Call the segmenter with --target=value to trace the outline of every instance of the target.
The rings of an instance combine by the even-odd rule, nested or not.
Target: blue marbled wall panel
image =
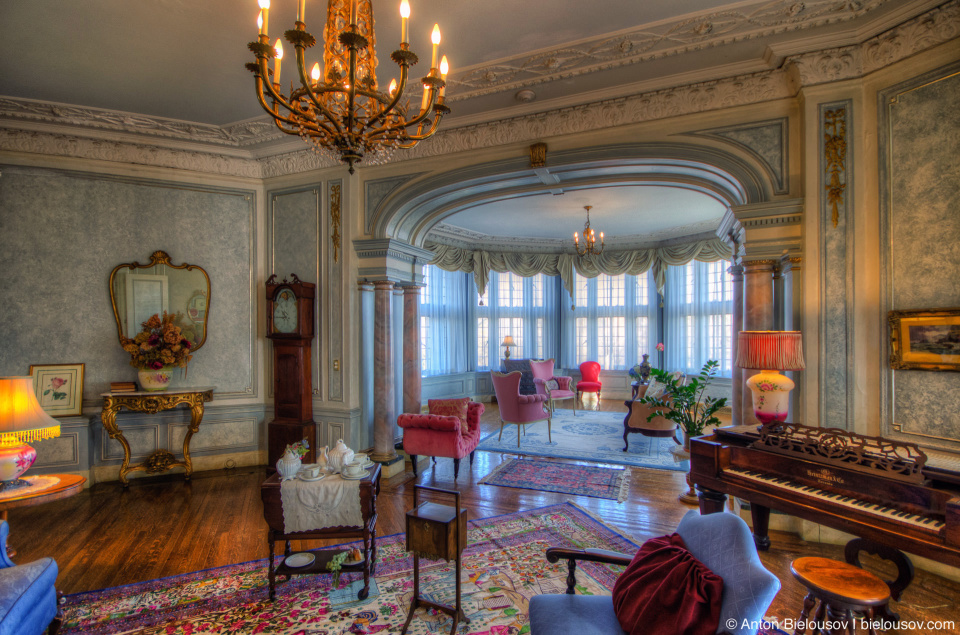
[[[896,87],[882,96],[881,103],[886,112],[886,119],[879,132],[886,137],[889,160],[886,173],[889,181],[888,224],[890,250],[888,278],[890,285],[889,309],[902,309],[960,307],[960,146],[960,75],[955,75],[960,66],[954,65],[931,76],[921,77],[907,85]],[[960,441],[960,373],[902,370],[891,371],[893,391],[893,421],[905,431]]]
[[[747,125],[735,128],[726,129],[716,132],[717,136],[729,139],[747,148],[766,163],[775,177],[777,188],[776,193],[786,193],[787,189],[786,176],[789,172],[788,163],[787,136],[788,119],[784,118],[779,120],[756,125]]]
[[[100,405],[98,394],[107,390],[110,382],[137,378],[126,353],[120,348],[107,285],[111,270],[120,263],[148,261],[153,250],[165,250],[175,264],[186,262],[204,267],[212,279],[208,338],[189,365],[188,382],[194,385],[217,385],[218,400],[231,396],[255,396],[257,371],[254,361],[254,307],[251,274],[254,269],[254,204],[252,192],[148,180],[104,177],[84,173],[4,166],[0,178],[0,267],[4,282],[0,287],[0,328],[4,334],[0,347],[0,375],[28,374],[30,364],[86,363],[84,397],[88,406]]]
[[[279,279],[290,279],[290,274],[296,274],[300,279],[317,285],[318,303],[322,297],[323,284],[320,268],[320,233],[321,229],[320,192],[317,186],[305,189],[271,192],[268,197],[271,202],[270,225],[271,229],[270,258],[272,269],[268,274],[276,273]],[[311,387],[314,395],[322,395],[321,379],[324,367],[320,364],[319,352],[322,333],[320,321],[322,317],[321,305],[314,305],[314,327],[315,335],[311,348]]]
[[[853,251],[847,247],[852,240],[853,225],[852,212],[852,170],[853,160],[851,139],[854,128],[852,118],[852,104],[849,100],[819,105],[819,125],[822,132],[819,151],[821,191],[819,209],[821,245],[821,304],[823,311],[821,322],[820,355],[820,401],[819,426],[846,429],[851,426],[850,400],[852,393],[848,385],[851,361],[850,346],[854,326],[851,321],[853,266],[850,257]],[[824,139],[827,133],[835,133],[832,128],[828,130],[825,121],[829,112],[840,113],[846,132],[846,153],[840,181],[846,185],[842,201],[838,205],[839,212],[837,226],[833,226],[833,207],[827,202],[826,187],[829,180],[825,156]]]

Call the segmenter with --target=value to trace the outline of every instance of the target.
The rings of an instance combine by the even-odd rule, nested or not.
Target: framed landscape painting
[[[947,309],[890,311],[888,315],[892,348],[890,364],[892,369],[935,370],[960,371],[960,307]]]
[[[82,411],[82,404],[84,373],[84,364],[30,365],[30,373],[33,378],[34,388],[37,399],[44,411],[53,417],[79,415]]]

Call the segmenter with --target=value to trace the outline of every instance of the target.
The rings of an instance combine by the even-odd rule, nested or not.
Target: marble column
[[[415,284],[403,285],[403,413],[420,413],[421,409],[422,384],[421,375],[420,309],[420,286]]]
[[[732,385],[731,408],[733,425],[739,425],[743,422],[744,370],[735,365],[736,359],[738,334],[743,328],[744,300],[743,277],[743,266],[738,264],[728,268],[732,281],[733,288],[732,307],[732,335],[734,363],[732,370],[731,387]]]
[[[373,284],[375,288],[374,325],[374,443],[372,459],[382,463],[389,463],[396,459],[397,455],[394,447],[396,427],[396,405],[392,332],[393,325],[392,310],[394,283],[390,281],[377,281]]]
[[[746,261],[743,263],[744,279],[744,303],[743,330],[761,331],[774,329],[774,309],[773,290],[774,275],[778,262],[772,259]],[[753,412],[753,393],[741,382],[743,405],[742,424],[759,424]],[[744,382],[761,369],[745,369],[742,378]]]
[[[394,412],[398,414],[404,411],[404,344],[402,335],[404,328],[404,309],[403,290],[400,285],[395,284],[393,294],[392,316],[393,320],[392,340],[393,344],[394,386],[394,393],[395,399]],[[395,431],[395,445],[402,439],[400,431],[398,427]]]

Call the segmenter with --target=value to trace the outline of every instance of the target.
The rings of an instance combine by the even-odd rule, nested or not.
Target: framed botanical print
[[[80,415],[82,411],[83,383],[84,378],[84,364],[30,365],[30,373],[33,378],[34,388],[37,399],[44,411],[53,417]]]
[[[890,328],[891,352],[890,364],[892,369],[901,370],[939,370],[960,371],[960,308],[949,308],[945,309],[930,309],[890,311],[888,317]]]

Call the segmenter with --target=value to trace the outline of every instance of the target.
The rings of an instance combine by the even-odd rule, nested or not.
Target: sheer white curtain
[[[722,261],[707,263],[694,261],[682,266],[671,266],[667,268],[664,296],[665,370],[681,370],[688,374],[698,374],[703,364],[709,359],[719,360],[720,364],[718,376],[730,377],[732,369],[732,278],[727,272],[728,262]]]
[[[505,336],[511,335],[515,343],[511,348],[511,359],[531,358],[542,359],[556,358],[558,351],[558,329],[559,283],[557,278],[540,274],[530,277],[523,277],[516,274],[491,272],[489,283],[483,296],[473,296],[476,318],[477,370],[499,369],[504,350],[500,347]]]
[[[651,363],[656,364],[656,345],[658,341],[658,300],[652,270],[639,275],[601,275],[590,279],[576,274],[574,282],[574,297],[563,303],[563,330],[561,367],[576,369],[583,361],[597,361],[603,370],[626,370],[641,360],[644,353],[651,354]]]
[[[420,327],[422,375],[427,376],[466,372],[470,367],[468,342],[472,339],[469,319],[471,299],[476,298],[472,278],[467,273],[446,271],[436,266],[424,266],[424,279],[426,286],[421,290]]]

